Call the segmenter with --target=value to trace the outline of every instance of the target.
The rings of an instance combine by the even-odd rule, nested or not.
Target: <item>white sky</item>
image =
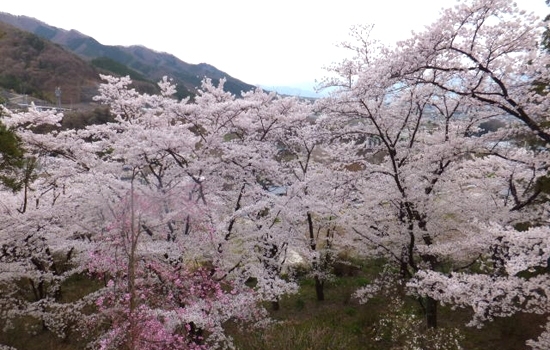
[[[18,15],[24,15],[36,18],[50,25],[65,29],[75,29],[107,45],[130,45],[139,44],[158,51],[168,52],[189,63],[208,63],[243,81],[252,84],[296,86],[322,78],[326,73],[322,68],[345,57],[343,50],[336,48],[334,44],[348,39],[349,28],[355,24],[374,23],[377,37],[390,42],[407,38],[412,30],[419,30],[436,19],[441,8],[455,5],[456,0],[310,0],[184,0],[176,1],[160,0],[152,1],[104,0],[82,1],[42,0],[2,0],[0,11]],[[519,6],[543,16],[550,12],[543,0],[517,0]]]

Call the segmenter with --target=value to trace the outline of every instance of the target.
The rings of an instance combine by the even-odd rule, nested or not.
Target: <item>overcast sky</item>
[[[322,78],[325,74],[323,67],[342,59],[346,53],[335,47],[336,43],[346,40],[350,27],[355,24],[375,23],[376,37],[389,42],[407,38],[413,30],[419,30],[436,19],[441,8],[453,6],[457,0],[347,0],[325,1],[290,0],[198,0],[170,1],[166,0],[144,1],[110,0],[78,1],[44,0],[2,0],[0,11],[18,15],[26,15],[63,29],[75,29],[107,45],[142,45],[155,50],[168,52],[189,63],[209,63],[235,77],[251,84],[296,86]],[[518,0],[519,6],[543,16],[550,11],[543,0]]]

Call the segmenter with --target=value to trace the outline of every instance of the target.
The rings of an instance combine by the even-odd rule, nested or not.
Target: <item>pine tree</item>
[[[21,141],[14,132],[1,123],[0,124],[0,184],[14,191],[20,190],[24,182],[21,173],[25,165],[24,151],[22,147]]]

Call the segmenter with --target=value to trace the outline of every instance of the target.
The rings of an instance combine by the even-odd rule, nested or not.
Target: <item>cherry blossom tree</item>
[[[49,112],[10,113],[5,125],[19,128],[18,133],[25,145],[37,158],[40,171],[29,186],[18,195],[24,208],[20,213],[39,210],[43,218],[26,216],[20,220],[28,225],[40,225],[39,242],[52,238],[40,251],[47,254],[66,255],[71,271],[66,277],[87,272],[106,283],[96,291],[83,296],[75,303],[62,305],[74,319],[58,321],[61,334],[69,323],[79,318],[101,348],[194,348],[232,342],[224,334],[222,324],[230,319],[254,323],[266,320],[259,300],[277,301],[280,295],[297,290],[296,283],[280,278],[288,247],[298,234],[292,223],[281,215],[289,200],[272,192],[272,184],[283,184],[277,154],[289,123],[305,120],[310,110],[307,105],[293,98],[283,98],[257,90],[237,98],[223,90],[223,81],[216,87],[206,80],[194,101],[177,101],[171,97],[175,89],[166,78],[160,84],[160,95],[140,94],[130,88],[129,78],[102,77],[107,81],[100,88],[99,102],[109,105],[115,121],[78,130],[56,130],[60,117]],[[26,257],[19,255],[8,261],[14,273],[6,276],[6,285],[24,276],[30,267],[21,264]],[[59,301],[54,298],[40,296],[40,305],[53,317],[62,318],[51,302],[46,305],[44,300]],[[43,287],[52,292],[59,291],[66,278],[55,277],[58,287],[49,282]],[[40,122],[53,124],[50,132],[40,133],[33,125]],[[87,314],[79,312],[93,302],[98,313]],[[14,241],[9,245],[19,252],[21,244]],[[27,307],[22,312],[41,319]],[[51,262],[41,274],[53,270]],[[244,282],[257,281],[252,289]],[[107,329],[89,326],[110,324]],[[15,200],[5,205],[7,210],[13,207]]]
[[[414,39],[404,44],[403,57],[418,56],[413,60],[402,61],[404,69],[399,72],[416,84],[435,86],[447,92],[467,97],[470,103],[476,103],[501,113],[519,122],[514,131],[518,133],[531,133],[542,142],[542,147],[528,150],[496,151],[491,152],[512,162],[507,173],[501,173],[502,178],[507,179],[506,195],[511,218],[506,220],[491,219],[498,226],[481,227],[489,238],[482,255],[494,264],[489,275],[452,274],[448,279],[458,286],[466,286],[473,291],[461,293],[469,301],[465,303],[456,299],[456,304],[471,305],[477,313],[473,323],[499,316],[507,316],[518,311],[548,314],[548,278],[544,271],[548,265],[548,248],[545,243],[548,239],[548,214],[546,190],[548,153],[546,145],[550,139],[547,128],[548,108],[547,90],[548,82],[548,54],[540,48],[541,35],[546,28],[545,24],[535,17],[522,11],[510,1],[475,1],[444,12],[440,20]],[[447,301],[456,296],[454,288],[442,289],[435,286],[437,276],[444,280],[448,276],[431,273],[419,273],[419,280],[428,283],[419,289],[427,295]],[[539,340],[528,343],[535,348],[548,348],[548,323]],[[421,73],[418,78],[412,73]]]
[[[479,138],[464,137],[476,123],[476,118],[466,117],[461,99],[439,95],[432,89],[402,86],[396,79],[381,83],[385,72],[377,72],[388,58],[383,57],[370,67],[363,67],[356,83],[349,89],[343,89],[331,100],[323,102],[324,110],[332,115],[326,125],[334,131],[335,142],[331,147],[331,153],[338,155],[342,169],[346,169],[348,186],[353,200],[347,203],[347,208],[340,218],[354,237],[367,247],[367,251],[361,248],[362,254],[374,256],[381,254],[398,266],[402,278],[408,279],[421,269],[440,270],[450,255],[443,247],[448,245],[452,236],[466,235],[473,230],[469,224],[456,224],[468,220],[466,206],[488,204],[478,200],[475,204],[461,188],[468,185],[469,178],[457,179],[457,173],[468,173],[462,169],[466,158],[483,149],[483,144]],[[427,298],[424,304],[429,327],[436,327],[436,300]],[[451,195],[455,201],[459,196],[465,200],[456,205],[449,199]],[[464,253],[463,259],[467,259],[468,254]]]
[[[25,150],[25,156],[22,160],[23,170],[18,186],[21,191],[14,192],[2,191],[1,202],[1,243],[0,264],[2,268],[1,286],[2,290],[1,306],[3,325],[6,329],[10,329],[12,321],[29,316],[37,321],[37,328],[51,331],[60,336],[66,337],[77,325],[79,312],[85,304],[65,297],[63,287],[69,279],[83,271],[83,266],[79,264],[77,251],[84,250],[83,242],[74,235],[76,231],[74,201],[81,199],[79,191],[75,191],[68,195],[64,194],[65,184],[63,170],[66,170],[64,159],[48,156],[41,146],[49,140],[50,136],[37,134],[33,132],[38,126],[55,125],[61,118],[49,112],[41,113],[35,110],[18,114],[6,112],[2,121],[12,132],[16,132]],[[30,323],[30,329],[35,331],[35,325]]]
[[[254,322],[266,316],[256,306],[258,300],[256,294],[243,285],[221,280],[215,267],[190,260],[194,257],[188,255],[187,240],[172,236],[179,224],[174,214],[166,219],[167,196],[154,192],[138,180],[138,172],[134,167],[128,179],[130,188],[126,195],[105,198],[107,203],[112,202],[103,211],[105,228],[95,237],[98,242],[88,265],[90,273],[109,279],[96,301],[99,313],[91,316],[88,321],[95,325],[107,322],[112,325],[96,342],[101,348],[162,349],[168,347],[176,349],[205,348],[215,344],[230,343],[230,339],[225,337],[222,325],[225,321],[238,319]],[[182,201],[188,207],[183,218],[187,223],[191,215],[196,224],[203,213],[193,211],[194,202]],[[200,228],[194,226],[194,235],[198,236]],[[208,230],[206,226],[200,233],[207,236]],[[174,192],[176,202],[183,200]],[[208,243],[209,237],[203,237],[204,243]],[[170,202],[170,208],[175,209],[174,202]]]
[[[99,100],[110,104],[117,122],[114,126],[87,128],[96,144],[102,147],[101,154],[107,154],[111,164],[117,164],[131,173],[121,176],[130,180],[132,193],[139,192],[140,201],[148,207],[157,208],[153,213],[130,214],[129,226],[114,230],[122,233],[126,264],[122,273],[128,298],[126,311],[143,310],[150,303],[137,303],[138,295],[151,284],[136,286],[138,277],[150,268],[146,262],[152,259],[158,264],[159,259],[181,273],[188,270],[190,264],[198,264],[198,270],[207,269],[195,280],[188,281],[189,288],[173,288],[180,291],[180,307],[189,318],[180,315],[192,337],[208,333],[204,345],[224,341],[222,323],[231,318],[247,318],[255,310],[262,315],[257,303],[261,299],[274,300],[292,286],[280,278],[279,273],[287,243],[284,234],[276,235],[278,228],[274,226],[276,216],[270,194],[261,185],[260,179],[264,177],[270,163],[270,150],[275,149],[267,136],[274,123],[281,114],[276,112],[275,98],[260,91],[246,95],[240,100],[223,91],[223,83],[216,88],[207,80],[194,103],[178,102],[169,97],[173,88],[166,80],[162,85],[163,96],[141,96],[128,88],[129,80],[108,78],[110,83],[102,87]],[[123,333],[129,335],[128,342],[135,345],[141,338],[137,318],[135,322],[123,324]],[[208,308],[203,304],[208,301],[206,294],[192,304],[193,292],[206,289],[211,291],[213,299]],[[168,278],[156,268],[154,275],[165,283],[184,276]],[[254,292],[243,283],[253,276],[259,282]],[[134,195],[130,195],[130,202],[122,206],[123,211],[134,212]],[[231,286],[232,293],[220,293],[222,289]],[[201,289],[200,282],[207,283],[209,278],[212,284]],[[174,312],[172,303],[165,312]],[[126,198],[120,193],[113,198]],[[110,243],[109,250],[118,245]],[[260,157],[267,158],[259,164]],[[113,222],[125,221],[115,218]]]
[[[410,281],[409,291],[426,297],[425,309],[429,326],[436,326],[435,310],[436,300],[473,306],[476,313],[475,323],[520,311],[548,313],[547,292],[541,284],[548,284],[542,271],[546,268],[548,251],[544,241],[548,215],[546,199],[547,152],[545,144],[550,140],[547,128],[548,102],[545,91],[548,80],[548,56],[539,46],[544,24],[509,1],[480,0],[460,2],[456,7],[443,11],[439,20],[411,38],[390,48],[368,39],[368,28],[356,28],[353,33],[359,44],[344,43],[356,56],[334,67],[337,77],[325,81],[326,85],[340,88],[320,106],[331,115],[329,127],[340,132],[339,142],[332,144],[334,154],[355,171],[354,192],[362,203],[360,211],[349,210],[345,221],[351,223],[350,230],[370,248],[362,254],[381,254],[395,263],[404,278]],[[507,127],[481,136],[477,126],[492,117],[509,121]],[[524,148],[520,141],[525,134],[535,135],[544,146]],[[546,330],[539,340],[529,344],[536,348],[548,348]],[[369,286],[357,294],[366,296],[374,290]]]
[[[287,205],[287,200],[272,190],[283,183],[279,177],[278,145],[285,136],[287,125],[293,121],[305,119],[309,112],[307,105],[293,98],[281,98],[272,93],[268,94],[260,90],[246,93],[239,99],[223,91],[223,84],[217,87],[206,81],[196,100],[196,108],[187,118],[193,118],[195,124],[194,131],[200,138],[195,165],[199,167],[194,171],[204,177],[204,202],[218,206],[217,213],[209,218],[217,233],[216,242],[218,258],[223,260],[227,270],[238,273],[243,280],[255,279],[257,289],[276,306],[279,295],[296,290],[296,285],[282,279],[280,275],[286,259],[287,251],[295,231],[281,215],[281,209]]]
[[[283,188],[285,193],[281,214],[284,221],[289,223],[295,232],[296,238],[293,242],[292,250],[301,257],[302,263],[308,264],[311,269],[310,275],[314,280],[317,299],[320,301],[324,300],[324,283],[332,278],[331,271],[336,258],[338,237],[336,223],[336,218],[342,202],[342,195],[335,178],[338,174],[330,165],[331,159],[323,149],[323,144],[330,138],[330,134],[317,123],[317,117],[310,115],[305,115],[299,119],[295,119],[285,125],[285,137],[278,140],[279,150],[279,173],[278,184],[284,184]]]

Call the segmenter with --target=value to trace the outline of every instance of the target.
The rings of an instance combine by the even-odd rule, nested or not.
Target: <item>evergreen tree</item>
[[[24,169],[25,164],[24,151],[22,147],[21,141],[14,132],[1,123],[0,124],[0,184],[14,191],[21,189],[24,181],[20,172]]]

